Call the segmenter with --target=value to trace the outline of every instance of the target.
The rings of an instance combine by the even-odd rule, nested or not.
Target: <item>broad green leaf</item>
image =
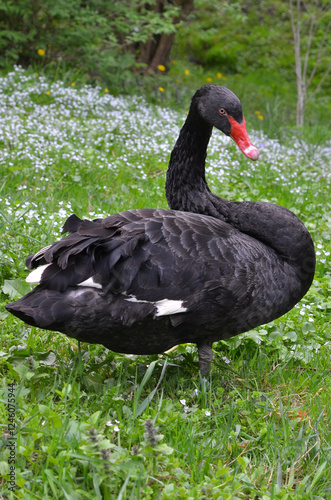
[[[4,280],[4,285],[2,286],[2,290],[4,294],[9,295],[11,299],[16,299],[21,297],[31,291],[31,287],[24,281],[18,278],[10,280]]]

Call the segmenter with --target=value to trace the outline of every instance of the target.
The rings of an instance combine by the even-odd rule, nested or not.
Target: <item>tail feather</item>
[[[72,233],[77,231],[79,227],[82,222],[82,219],[81,219],[74,214],[72,214],[65,222],[62,229],[62,234],[66,233],[67,232]]]
[[[29,325],[56,331],[64,331],[64,323],[72,316],[73,312],[72,304],[67,301],[59,301],[60,293],[54,290],[45,290],[38,286],[35,289],[20,299],[5,306],[9,312]]]

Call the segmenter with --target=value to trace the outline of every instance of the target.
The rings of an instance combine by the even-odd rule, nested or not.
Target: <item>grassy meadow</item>
[[[240,88],[225,82],[242,100],[248,132],[254,145],[260,150],[260,158],[255,164],[242,155],[232,141],[215,130],[208,151],[207,178],[213,192],[230,200],[259,200],[282,204],[297,214],[311,232],[317,251],[317,268],[313,285],[301,302],[282,318],[235,338],[214,344],[214,360],[207,382],[200,380],[196,347],[187,343],[169,354],[144,356],[118,354],[97,345],[81,344],[60,334],[31,328],[5,312],[4,305],[27,292],[25,257],[58,238],[65,218],[74,212],[80,217],[93,218],[132,208],[167,206],[164,189],[168,159],[190,103],[185,95],[176,108],[164,106],[164,90],[157,89],[149,103],[139,96],[113,96],[105,88],[51,80],[17,68],[0,79],[0,302],[1,335],[0,340],[0,499],[114,499],[118,500],[191,499],[303,499],[331,499],[331,271],[330,267],[331,237],[331,143],[315,136],[312,142],[283,129],[282,120],[273,120],[281,111],[261,100],[255,106],[253,96],[240,94]],[[9,439],[15,436],[15,462],[11,471]],[[8,400],[14,393],[16,412],[9,412]],[[14,434],[8,434],[9,424],[15,425]],[[17,488],[9,489],[13,477]]]

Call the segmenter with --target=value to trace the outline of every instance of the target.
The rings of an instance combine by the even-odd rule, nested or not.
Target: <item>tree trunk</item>
[[[156,71],[158,66],[161,65],[165,66],[169,59],[170,53],[173,43],[175,37],[175,33],[168,34],[162,34],[159,39],[157,46],[156,45],[155,50],[148,67],[148,71]]]
[[[296,12],[296,16],[294,15],[293,10],[293,5],[292,0],[290,0],[290,17],[293,37],[294,43],[295,67],[297,90],[296,120],[296,126],[303,126],[304,122],[305,96],[305,76],[302,68],[301,57],[301,37],[300,14],[300,0],[297,0]]]
[[[328,34],[331,28],[331,18],[321,29],[321,21],[326,19],[329,9],[330,1],[328,6],[315,2],[309,6],[300,0],[296,0],[295,8],[293,5],[294,1],[289,0],[289,5],[290,19],[294,43],[295,67],[297,90],[296,125],[302,127],[304,124],[304,117],[306,105],[309,101],[320,89],[331,71],[331,61],[328,65],[324,72],[320,77],[319,83],[314,85],[315,88],[308,93],[309,88],[317,71],[318,66],[325,58],[328,53],[327,40],[328,42]],[[303,10],[308,16],[308,23],[302,21],[301,17]],[[314,63],[309,65],[311,62],[312,49],[314,49]],[[325,31],[321,39],[317,39],[317,34]]]
[[[156,72],[159,65],[166,66],[168,62],[171,50],[175,37],[175,33],[166,34],[164,33],[160,35],[155,35],[152,39],[140,44],[140,55],[138,59],[138,62],[146,64],[146,68],[144,68],[143,73]],[[194,5],[194,0],[172,0],[174,5],[180,7],[180,15],[173,19],[173,24],[176,25],[182,20],[184,20],[193,9]],[[155,12],[162,13],[164,9],[164,0],[156,0]]]
[[[304,88],[302,88],[302,86],[298,80],[297,83],[297,97],[296,118],[296,125],[299,127],[303,127],[304,123],[304,119],[305,103],[306,100],[304,94]]]

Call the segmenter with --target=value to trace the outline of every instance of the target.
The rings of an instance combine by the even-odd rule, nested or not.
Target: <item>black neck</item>
[[[215,196],[211,193],[205,178],[205,162],[207,154],[207,148],[212,132],[212,126],[205,122],[199,115],[196,110],[191,109],[185,123],[181,129],[179,137],[171,154],[167,175],[166,188],[166,196],[170,209],[206,214],[223,219],[223,214],[216,210],[214,206]],[[226,204],[226,200],[221,200]]]

